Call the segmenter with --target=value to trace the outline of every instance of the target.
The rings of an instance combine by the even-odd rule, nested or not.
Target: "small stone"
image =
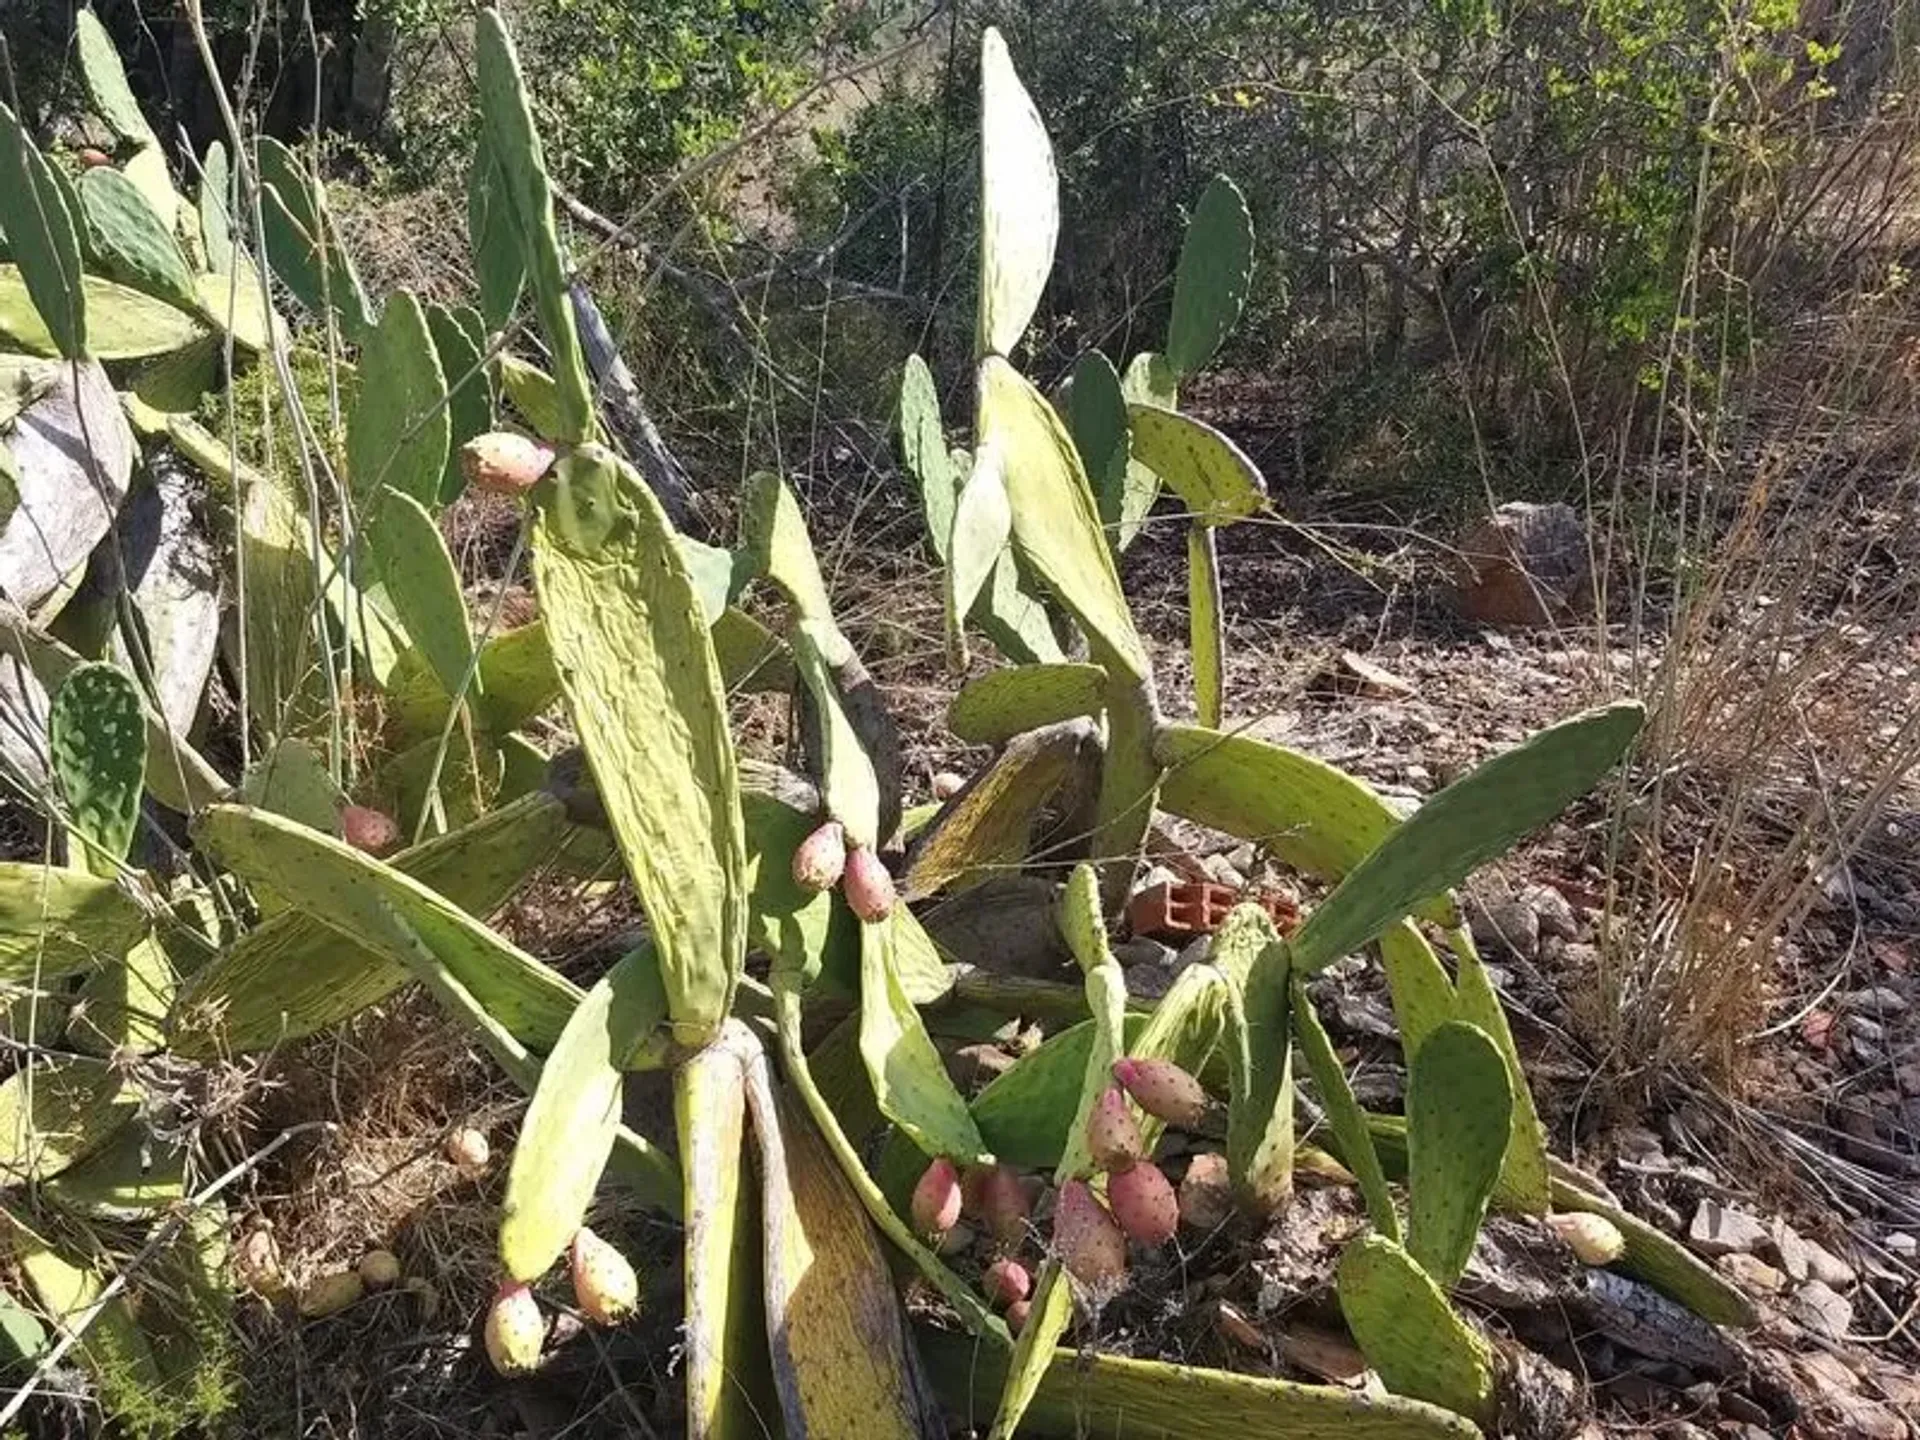
[[[1853,1267],[1816,1242],[1804,1240],[1812,1278],[1837,1290],[1849,1289],[1857,1283],[1858,1277]]]
[[[1551,936],[1567,942],[1578,941],[1581,929],[1579,919],[1572,905],[1561,891],[1551,885],[1539,884],[1527,888],[1521,897],[1535,911],[1539,932],[1543,937]]]
[[[1123,970],[1128,995],[1140,999],[1157,1000],[1163,998],[1171,987],[1173,977],[1163,969],[1148,965],[1136,965]]]
[[[1743,1252],[1734,1252],[1718,1257],[1717,1267],[1731,1280],[1746,1290],[1764,1295],[1775,1295],[1787,1287],[1788,1277],[1779,1270],[1754,1256]]]
[[[1692,1219],[1688,1238],[1693,1247],[1704,1255],[1717,1256],[1736,1252],[1751,1253],[1762,1247],[1770,1238],[1765,1224],[1759,1218],[1740,1210],[1727,1207],[1710,1198],[1702,1200]]]
[[[1887,1017],[1904,1013],[1908,1007],[1908,1001],[1899,991],[1887,986],[1881,986],[1849,993],[1840,1000],[1841,1008],[1851,1012],[1861,1012]]]
[[[1246,877],[1224,854],[1216,853],[1205,857],[1202,863],[1208,878],[1214,883],[1236,892],[1245,888],[1247,882]]]
[[[1920,1253],[1920,1238],[1908,1233],[1895,1232],[1887,1235],[1883,1241],[1884,1247],[1889,1253],[1904,1259],[1911,1259]]]
[[[1785,1221],[1775,1220],[1772,1227],[1772,1243],[1781,1268],[1795,1284],[1804,1284],[1812,1275],[1811,1260],[1807,1243]]]
[[[998,1045],[987,1043],[960,1046],[947,1056],[946,1065],[954,1084],[964,1092],[971,1092],[982,1087],[1014,1066],[1015,1058]]]
[[[1797,1292],[1788,1303],[1787,1311],[1790,1317],[1808,1329],[1833,1339],[1844,1339],[1853,1319],[1853,1305],[1821,1280],[1811,1280]]]
[[[1466,916],[1476,944],[1493,953],[1514,955],[1530,959],[1538,952],[1540,934],[1539,918],[1534,909],[1518,897],[1510,895],[1480,895],[1470,890],[1465,899]]]
[[[1137,936],[1112,946],[1112,953],[1116,961],[1125,969],[1144,966],[1171,972],[1179,954],[1175,949],[1149,937]]]

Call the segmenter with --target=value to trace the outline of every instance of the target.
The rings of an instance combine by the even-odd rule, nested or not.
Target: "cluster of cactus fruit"
[[[957,660],[973,628],[1013,661],[960,690],[948,726],[995,758],[904,811],[899,749],[884,702],[838,624],[797,502],[776,476],[752,477],[733,551],[685,538],[597,418],[539,145],[508,29],[488,6],[475,17],[481,126],[468,213],[481,301],[474,312],[366,296],[313,175],[277,146],[207,157],[197,205],[175,196],[94,19],[81,12],[89,85],[151,214],[116,193],[89,210],[84,252],[61,174],[7,115],[0,136],[0,331],[99,381],[95,433],[131,416],[145,485],[182,459],[213,478],[250,589],[224,640],[260,755],[233,784],[187,741],[208,670],[173,704],[160,593],[131,595],[144,624],[66,624],[101,530],[85,530],[28,615],[3,617],[18,682],[48,689],[46,810],[65,838],[63,865],[0,865],[0,979],[21,992],[34,1059],[0,1083],[0,1197],[14,1258],[44,1317],[76,1339],[109,1407],[183,1363],[162,1314],[110,1286],[142,1286],[65,1222],[107,1210],[179,1227],[206,1306],[224,1304],[224,1217],[141,1161],[158,1132],[132,1056],[174,1063],[265,1050],[340,1022],[418,983],[531,1095],[502,1193],[499,1287],[480,1325],[488,1356],[508,1375],[539,1367],[550,1333],[536,1286],[564,1256],[579,1314],[615,1326],[639,1305],[634,1268],[586,1223],[596,1202],[657,1209],[684,1225],[687,1434],[760,1433],[763,1391],[789,1434],[940,1434],[933,1401],[993,1414],[991,1433],[1101,1433],[1469,1435],[1494,1413],[1496,1352],[1451,1296],[1490,1206],[1542,1218],[1589,1264],[1613,1264],[1721,1323],[1748,1318],[1737,1292],[1551,1162],[1499,1004],[1449,889],[1587,789],[1631,743],[1639,709],[1613,705],[1553,728],[1459,781],[1404,822],[1361,782],[1296,751],[1225,731],[1215,529],[1265,506],[1259,471],[1224,435],[1176,409],[1178,382],[1208,361],[1240,315],[1254,248],[1244,203],[1224,179],[1207,187],[1182,250],[1165,348],[1116,370],[1091,353],[1052,401],[1012,364],[1050,269],[1059,213],[1050,144],[996,31],[982,36],[981,297],[973,443],[950,448],[926,365],[907,367],[900,448],[924,501]],[[1371,1226],[1341,1257],[1338,1303],[1391,1398],[1066,1351],[1075,1318],[1128,1284],[1130,1254],[1229,1223],[1284,1224],[1296,1158],[1296,1053]],[[914,908],[1038,854],[1073,865],[1054,916],[1079,982],[1046,987],[1051,1014],[1074,1017],[977,1095],[960,1094],[935,1048],[957,980]],[[181,357],[247,341],[195,298],[221,277],[231,316],[242,275],[270,276],[315,326],[355,347],[344,441],[303,477],[248,465],[185,412],[228,378]],[[1157,808],[1257,843],[1327,892],[1294,933],[1240,905],[1158,1003],[1135,1005],[1109,946]],[[540,866],[587,874],[615,858],[646,912],[646,937],[584,991],[484,921]],[[1183,502],[1192,579],[1196,726],[1168,721],[1114,565],[1164,486]],[[1332,961],[1371,949],[1385,969],[1410,1066],[1406,1119],[1361,1112],[1304,984]],[[477,638],[436,518],[465,487],[522,505],[539,620]],[[13,423],[23,523],[45,521],[48,371],[0,354],[0,430]],[[754,687],[791,693],[805,741],[804,773],[736,754],[726,697]],[[625,1075],[671,1070],[678,1144],[669,1148],[621,1123]],[[132,866],[144,814],[185,814],[192,863],[165,877]],[[380,698],[388,763],[356,775],[348,697]],[[1175,1187],[1152,1157],[1166,1126],[1205,1138]],[[525,723],[562,703],[581,751],[547,754]],[[546,371],[506,352],[524,297],[546,345]],[[296,333],[261,303],[257,351],[284,360]],[[982,1231],[976,1279],[957,1273],[963,1219]],[[779,634],[749,616],[752,586],[780,599]],[[888,1249],[926,1299],[910,1323]],[[502,395],[532,434],[502,427]]]

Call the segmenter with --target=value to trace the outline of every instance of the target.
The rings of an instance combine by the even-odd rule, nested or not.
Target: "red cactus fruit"
[[[1016,1337],[1022,1331],[1031,1311],[1031,1301],[1021,1300],[1011,1304],[1006,1311],[1006,1320],[1010,1330]]]
[[[871,847],[861,846],[852,850],[846,857],[842,888],[849,905],[860,920],[870,923],[886,920],[895,902],[895,891],[892,879],[876,852]]]
[[[1010,1306],[1026,1300],[1031,1292],[1032,1284],[1031,1277],[1026,1267],[1017,1260],[1002,1257],[987,1268],[983,1280],[983,1291],[993,1304]]]
[[[1108,1086],[1101,1093],[1087,1121],[1087,1138],[1090,1154],[1095,1165],[1108,1172],[1122,1172],[1144,1157],[1143,1141],[1124,1094],[1117,1086]]]
[[[1143,1246],[1151,1247],[1163,1244],[1173,1236],[1179,1221],[1179,1208],[1174,1189],[1157,1166],[1149,1161],[1143,1161],[1110,1176],[1108,1184],[1108,1201],[1115,1219],[1130,1239]]]
[[[338,816],[342,839],[353,848],[377,857],[390,853],[399,844],[401,833],[397,822],[384,812],[366,806],[349,805],[342,808]]]
[[[1126,1276],[1126,1242],[1124,1234],[1084,1181],[1073,1180],[1060,1187],[1054,1214],[1054,1247],[1066,1269],[1085,1286],[1100,1292],[1117,1289]]]
[[[498,1291],[486,1317],[484,1332],[485,1348],[496,1371],[504,1376],[521,1375],[537,1368],[546,1334],[546,1323],[529,1286],[518,1282],[508,1282]]]
[[[1178,1193],[1178,1207],[1181,1221],[1196,1232],[1208,1233],[1225,1224],[1232,1214],[1233,1200],[1228,1162],[1224,1155],[1212,1151],[1192,1155]]]
[[[537,441],[512,432],[492,432],[470,439],[460,449],[461,472],[470,486],[482,492],[513,496],[523,494],[543,477],[554,462],[555,453],[552,448]]]
[[[792,873],[795,883],[804,890],[814,893],[823,892],[838,884],[846,865],[847,856],[844,829],[838,822],[829,820],[820,825],[805,838],[793,854]]]
[[[94,147],[84,147],[77,151],[76,158],[82,167],[88,169],[112,165],[112,157],[104,151]]]
[[[1210,1107],[1209,1097],[1200,1082],[1183,1068],[1166,1059],[1139,1059],[1123,1057],[1112,1064],[1113,1077],[1145,1112],[1176,1128],[1190,1130],[1200,1126]]]
[[[1017,1170],[1006,1164],[969,1167],[963,1180],[963,1204],[967,1212],[979,1218],[997,1241],[1004,1245],[1016,1243],[1024,1234],[1031,1207],[1025,1184]]]
[[[915,1230],[923,1236],[938,1237],[952,1229],[959,1217],[962,1204],[962,1194],[957,1170],[949,1158],[942,1156],[935,1159],[929,1164],[914,1189],[911,1201],[911,1217]]]
[[[576,1233],[570,1247],[570,1269],[576,1301],[583,1312],[598,1324],[612,1326],[620,1324],[637,1309],[639,1301],[638,1279],[632,1265],[620,1251],[583,1225]]]

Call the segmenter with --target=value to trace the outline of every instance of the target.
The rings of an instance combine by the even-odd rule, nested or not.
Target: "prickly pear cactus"
[[[1337,1288],[1342,1312],[1366,1360],[1393,1393],[1436,1404],[1485,1424],[1490,1417],[1494,1394],[1492,1355],[1489,1343],[1457,1315],[1430,1276],[1400,1246],[1380,1235],[1369,1235],[1348,1246],[1339,1265]]]
[[[1231,179],[1216,175],[1203,193],[1190,221],[1179,261],[1165,354],[1167,361],[1181,377],[1193,374],[1210,360],[1240,317],[1249,289],[1253,266],[1254,233],[1245,198]]]
[[[129,854],[138,818],[146,761],[146,725],[140,696],[131,679],[112,664],[89,663],[72,670],[54,698],[49,716],[48,741],[53,768],[68,812],[71,835],[75,843],[74,864],[110,878]]]
[[[80,244],[73,214],[53,171],[9,108],[0,103],[0,233],[4,233],[32,306],[63,358],[77,359],[87,352],[87,331]]]
[[[1512,1092],[1505,1063],[1493,1041],[1479,1028],[1455,1020],[1440,1026],[1420,1045],[1409,1066],[1408,1113],[1410,1208],[1408,1250],[1441,1287],[1451,1287],[1465,1268],[1499,1176],[1510,1130]]]

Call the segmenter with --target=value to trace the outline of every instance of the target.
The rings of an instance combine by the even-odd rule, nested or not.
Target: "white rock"
[[[1695,1249],[1709,1256],[1754,1252],[1769,1240],[1768,1227],[1758,1218],[1741,1210],[1729,1208],[1710,1198],[1701,1201],[1689,1228],[1689,1241]]]
[[[1810,1330],[1834,1339],[1843,1339],[1847,1334],[1852,1323],[1853,1307],[1850,1302],[1819,1280],[1811,1280],[1789,1300],[1788,1311],[1789,1316]]]

